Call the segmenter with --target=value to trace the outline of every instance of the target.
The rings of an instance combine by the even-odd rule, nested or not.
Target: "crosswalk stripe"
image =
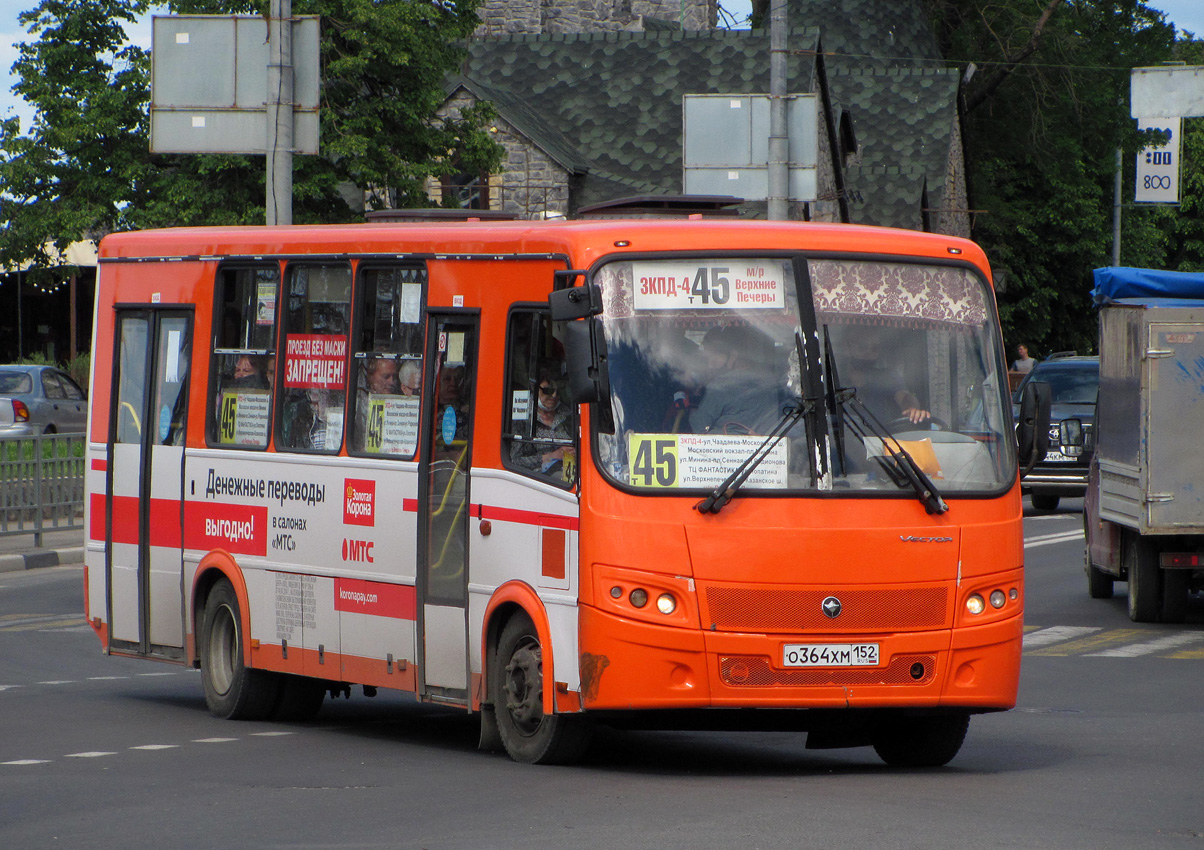
[[[1178,633],[1164,636],[1154,640],[1119,647],[1096,653],[1087,653],[1088,655],[1102,657],[1135,657],[1160,653],[1165,650],[1174,649],[1187,645],[1204,641],[1204,633]]]
[[[1137,637],[1150,634],[1149,630],[1135,629],[1117,629],[1042,648],[1027,654],[1041,656],[1063,656],[1073,654],[1080,655],[1099,648],[1118,644],[1130,641]]]
[[[1098,627],[1075,627],[1059,626],[1055,627],[1041,628],[1036,631],[1026,634],[1023,639],[1023,646],[1026,651],[1076,638],[1103,630]]]

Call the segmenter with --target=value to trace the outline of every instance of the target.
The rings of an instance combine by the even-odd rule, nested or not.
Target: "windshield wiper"
[[[701,513],[718,513],[735,495],[739,489],[780,441],[802,417],[814,409],[814,403],[809,400],[798,399],[785,407],[783,416],[756,449],[707,497],[694,506]]]
[[[848,414],[850,425],[865,444],[867,435],[871,435],[880,441],[885,451],[889,452],[894,464],[890,464],[884,457],[877,455],[873,456],[897,485],[910,484],[929,514],[940,514],[948,511],[948,506],[931,480],[914,459],[888,431],[877,417],[856,395],[856,388],[841,388],[835,394],[835,400],[838,406]]]

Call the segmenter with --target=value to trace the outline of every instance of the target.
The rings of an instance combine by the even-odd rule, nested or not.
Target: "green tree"
[[[61,249],[82,236],[98,237],[114,230],[174,225],[262,223],[264,216],[264,162],[259,156],[152,156],[148,142],[149,52],[129,45],[124,28],[147,11],[147,0],[45,0],[19,18],[37,40],[19,46],[17,91],[33,105],[36,117],[26,133],[15,118],[0,123],[0,220],[4,226],[0,263],[53,262],[47,244]],[[360,214],[345,198],[367,192],[371,207],[429,205],[423,189],[426,179],[471,170],[493,170],[501,163],[501,150],[485,130],[493,116],[488,106],[471,110],[451,121],[434,115],[443,98],[443,81],[463,57],[462,41],[475,27],[478,0],[312,0],[294,3],[293,13],[322,15],[322,156],[296,157],[294,171],[294,220],[299,223],[355,220]],[[184,13],[267,12],[266,5],[206,0],[180,0],[171,10]]]
[[[935,28],[946,58],[975,70],[965,86],[964,128],[971,203],[976,210],[973,236],[985,247],[995,268],[1003,271],[1007,289],[999,297],[1001,321],[1010,344],[1024,342],[1037,352],[1068,348],[1094,350],[1096,331],[1089,296],[1091,269],[1110,263],[1116,149],[1122,146],[1126,163],[1149,135],[1138,133],[1129,115],[1128,90],[1131,67],[1157,64],[1171,57],[1175,35],[1160,13],[1135,0],[995,0],[930,0]],[[1130,262],[1146,258],[1151,235],[1138,228],[1123,260]],[[1144,212],[1128,211],[1125,224],[1135,228]]]
[[[51,254],[86,234],[130,227],[129,209],[139,201],[139,188],[147,178],[148,158],[145,154],[148,52],[128,44],[123,27],[148,9],[144,0],[44,0],[36,9],[22,14],[19,21],[40,39],[20,46],[14,69],[20,80],[13,88],[37,110],[28,134],[23,134],[17,117],[0,122],[0,222],[4,228],[0,248],[0,266],[32,259],[42,264],[52,265]]]

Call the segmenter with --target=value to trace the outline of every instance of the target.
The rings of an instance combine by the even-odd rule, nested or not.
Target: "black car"
[[[1090,455],[1086,452],[1077,458],[1064,455],[1058,450],[1060,421],[1075,417],[1082,422],[1087,445],[1091,443],[1099,384],[1099,358],[1095,356],[1076,356],[1072,354],[1056,354],[1037,364],[1019,384],[1013,396],[1014,410],[1017,410],[1024,387],[1033,380],[1048,383],[1052,393],[1050,423],[1051,448],[1046,455],[1022,481],[1022,490],[1030,494],[1033,507],[1040,510],[1055,510],[1062,496],[1082,497],[1085,493]]]

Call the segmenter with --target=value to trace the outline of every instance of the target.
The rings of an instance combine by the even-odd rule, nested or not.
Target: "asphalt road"
[[[1134,625],[1127,620],[1123,582],[1112,601],[1088,600],[1082,570],[1081,519],[1072,500],[1059,513],[1026,519],[1028,625],[1019,708],[974,719],[962,753],[944,770],[912,771],[887,768],[869,750],[807,751],[803,735],[776,733],[611,733],[600,736],[583,765],[569,768],[528,767],[475,751],[476,725],[461,713],[427,707],[397,693],[328,702],[316,723],[294,724],[216,721],[206,713],[198,673],[167,665],[105,657],[82,619],[81,568],[72,566],[0,575],[0,848],[542,848],[863,848],[1204,848],[1204,600],[1195,599],[1186,625]]]

